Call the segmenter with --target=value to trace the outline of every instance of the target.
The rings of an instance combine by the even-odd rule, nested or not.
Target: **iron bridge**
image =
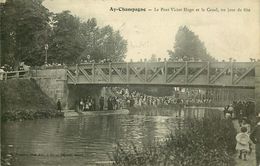
[[[127,62],[123,62],[121,63],[113,63],[101,64],[95,63],[79,64],[67,67],[67,83],[76,85],[79,84],[90,84],[113,85],[111,84],[120,85],[124,84],[127,85],[161,85],[184,86],[195,86],[204,87],[202,86],[226,87],[255,88],[255,69],[257,62]]]

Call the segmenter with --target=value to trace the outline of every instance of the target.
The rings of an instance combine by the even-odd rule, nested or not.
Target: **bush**
[[[18,109],[20,110],[14,109],[16,110],[13,110],[2,113],[1,117],[1,121],[5,122],[6,121],[24,120],[42,119],[43,118],[61,117],[65,116],[64,115],[63,113],[59,113],[57,110],[41,109],[37,109],[32,110],[26,109]]]
[[[234,165],[233,155],[235,152],[235,146],[236,142],[235,139],[236,131],[232,123],[232,121],[223,119],[215,118],[205,118],[199,120],[195,119],[191,119],[185,120],[185,125],[180,128],[176,128],[175,134],[169,134],[163,142],[156,142],[152,145],[146,145],[139,149],[135,146],[131,144],[130,149],[124,148],[120,145],[117,146],[115,152],[113,153],[112,160],[114,161],[114,165],[163,165],[186,166],[225,166],[225,165],[229,166]]]

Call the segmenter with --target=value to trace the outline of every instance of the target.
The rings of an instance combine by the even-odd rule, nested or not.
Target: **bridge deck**
[[[127,63],[89,64],[81,64],[74,66],[69,66],[67,72],[68,84],[127,84],[160,85],[190,86],[216,86],[239,87],[254,88],[255,84],[255,67],[257,62],[133,62],[131,63]]]

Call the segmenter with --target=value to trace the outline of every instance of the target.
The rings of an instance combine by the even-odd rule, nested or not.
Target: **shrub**
[[[235,139],[236,131],[231,121],[223,119],[215,118],[204,118],[199,120],[197,119],[189,119],[185,120],[185,125],[180,128],[176,128],[175,134],[169,134],[164,141],[160,142],[156,142],[151,145],[145,145],[141,148],[138,149],[135,145],[131,145],[129,150],[118,144],[114,153],[113,152],[112,160],[114,161],[114,165],[162,165],[187,166],[223,166],[228,165],[226,166],[234,165],[233,155],[235,152],[235,146],[236,142]]]
[[[3,122],[7,121],[24,120],[28,120],[39,119],[46,118],[59,117],[63,117],[64,115],[63,113],[59,113],[57,110],[41,109],[32,109],[34,110],[26,109],[14,109],[16,110],[7,111],[3,113],[2,112],[1,119]]]

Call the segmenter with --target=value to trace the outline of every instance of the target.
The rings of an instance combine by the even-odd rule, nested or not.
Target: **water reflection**
[[[104,161],[109,160],[108,155],[112,153],[117,142],[125,144],[132,142],[136,145],[147,144],[152,143],[156,139],[164,138],[170,131],[174,131],[174,127],[181,127],[184,118],[198,117],[199,118],[207,114],[211,114],[213,110],[207,111],[203,109],[185,109],[187,110],[170,111],[173,113],[168,116],[153,116],[131,115],[115,115],[93,116],[75,117],[60,119],[37,120],[33,121],[15,122],[9,122],[2,125],[2,142],[3,154],[9,153],[11,152],[16,154],[16,158],[13,165],[25,165],[29,166],[42,165],[84,165],[94,163],[97,161]],[[13,145],[13,147],[8,147],[8,145]]]

